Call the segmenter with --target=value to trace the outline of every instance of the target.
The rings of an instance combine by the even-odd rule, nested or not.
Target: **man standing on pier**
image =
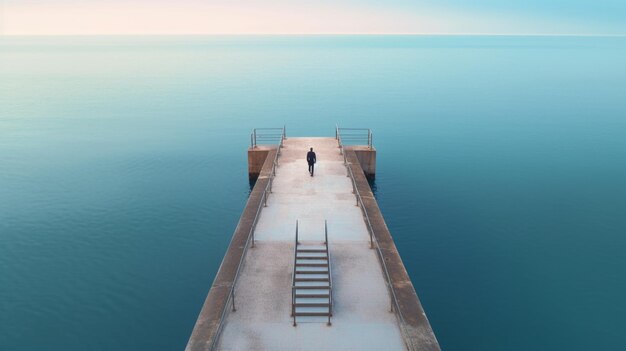
[[[308,167],[310,175],[313,176],[314,174],[314,165],[316,162],[316,155],[314,151],[313,153],[313,148],[310,148],[310,150],[307,154],[307,160],[309,168]]]

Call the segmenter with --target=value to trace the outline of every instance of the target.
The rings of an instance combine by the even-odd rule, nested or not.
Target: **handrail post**
[[[253,133],[254,139],[253,137],[254,142],[253,144],[253,148],[256,148],[256,129],[257,128],[253,129]]]

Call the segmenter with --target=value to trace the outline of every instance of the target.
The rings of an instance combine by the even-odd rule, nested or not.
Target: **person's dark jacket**
[[[310,150],[307,154],[307,162],[310,164],[315,164],[316,162],[316,156],[315,152],[311,151]]]

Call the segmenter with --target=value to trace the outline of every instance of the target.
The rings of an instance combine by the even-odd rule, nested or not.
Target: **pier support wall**
[[[256,180],[259,176],[269,153],[273,150],[276,150],[276,146],[256,146],[256,147],[248,149],[248,171],[250,180]]]
[[[354,151],[354,152],[365,175],[367,179],[371,180],[375,179],[376,169],[376,149],[365,146],[346,146],[345,149],[347,150]]]

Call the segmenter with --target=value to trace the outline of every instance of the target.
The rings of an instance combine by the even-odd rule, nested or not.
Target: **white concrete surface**
[[[380,265],[374,251],[369,248],[369,236],[359,207],[355,206],[355,201],[350,180],[346,175],[346,169],[334,138],[289,138],[284,144],[273,186],[273,192],[268,199],[268,207],[263,209],[256,231],[256,247],[249,249],[236,289],[237,310],[227,316],[218,347],[222,350],[403,350],[405,346],[394,314],[389,311],[390,300]],[[333,289],[333,309],[332,326],[326,326],[326,317],[298,317],[298,326],[292,327],[291,306],[291,290],[294,253],[295,223],[298,219],[301,241],[324,242],[324,219],[328,221]],[[310,147],[314,148],[318,160],[313,178],[309,176],[305,156]]]

